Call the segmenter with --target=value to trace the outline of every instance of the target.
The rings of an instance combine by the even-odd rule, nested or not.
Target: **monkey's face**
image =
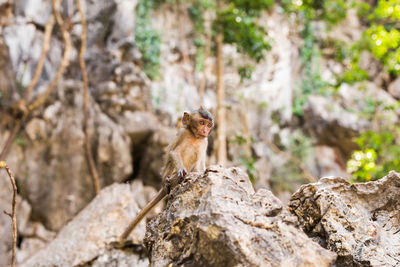
[[[192,131],[198,139],[199,138],[206,138],[209,134],[214,125],[212,121],[196,116],[192,121]]]

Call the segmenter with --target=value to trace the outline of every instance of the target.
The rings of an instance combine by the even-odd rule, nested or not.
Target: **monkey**
[[[190,113],[184,112],[182,119],[183,126],[178,132],[174,140],[169,144],[164,160],[164,167],[161,174],[163,186],[156,195],[139,213],[136,217],[129,225],[121,236],[119,241],[123,242],[137,225],[151,209],[167,195],[169,194],[170,190],[181,182],[188,172],[196,171],[200,172],[205,170],[206,156],[208,141],[207,137],[214,126],[214,119],[210,112],[202,107]]]

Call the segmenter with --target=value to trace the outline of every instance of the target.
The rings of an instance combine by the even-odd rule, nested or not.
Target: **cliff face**
[[[273,187],[283,202],[289,201],[290,193],[306,181],[298,179],[307,171],[313,177],[333,175],[349,178],[345,166],[351,151],[356,148],[353,138],[362,131],[374,127],[373,123],[359,112],[370,109],[369,98],[393,106],[400,97],[399,80],[388,76],[377,61],[368,53],[361,54],[361,62],[372,78],[366,83],[342,84],[333,96],[311,95],[305,100],[303,116],[294,115],[294,101],[304,69],[300,51],[304,41],[300,35],[301,28],[292,17],[283,14],[278,5],[260,18],[271,39],[271,48],[265,59],[254,65],[253,73],[249,79],[242,80],[237,69],[249,61],[231,45],[223,46],[228,111],[227,124],[229,165],[240,166],[250,174],[256,188]],[[159,188],[163,152],[175,133],[175,125],[183,111],[200,106],[198,86],[205,78],[204,106],[216,114],[216,59],[211,54],[204,62],[204,75],[195,66],[194,24],[188,13],[179,11],[171,3],[165,3],[153,9],[149,25],[160,35],[160,65],[158,78],[151,80],[144,72],[144,57],[135,41],[135,30],[138,19],[135,10],[138,4],[137,0],[115,0],[111,1],[82,1],[88,24],[87,47],[85,58],[89,79],[89,130],[95,163],[99,173],[102,188],[115,183],[137,180]],[[73,1],[63,1],[61,7],[62,16],[66,19],[73,43],[69,66],[55,89],[42,107],[31,113],[12,145],[7,160],[17,179],[19,191],[18,219],[20,235],[18,261],[23,262],[59,234],[57,238],[68,238],[74,230],[60,230],[92,201],[95,196],[85,157],[83,123],[83,84],[78,59],[82,26],[79,14]],[[13,9],[5,8],[6,0],[0,0],[0,149],[4,144],[13,125],[12,103],[19,99],[32,80],[41,51],[45,25],[51,14],[50,1],[28,0],[14,2]],[[237,244],[237,236],[218,236],[216,242],[232,255],[242,255],[251,265],[277,257],[283,262],[297,260],[306,264],[307,260],[297,255],[293,258],[283,259],[289,250],[279,247],[270,255],[253,253],[270,244],[270,236],[289,243],[291,248],[300,244],[305,246],[305,254],[314,259],[312,254],[322,252],[321,265],[334,261],[332,254],[310,242],[294,223],[287,223],[285,218],[295,219],[269,191],[259,191],[254,196],[248,184],[243,195],[235,195],[238,199],[246,198],[244,206],[235,206],[229,211],[241,218],[222,218],[212,227],[229,231],[237,228],[263,235],[260,245],[245,250]],[[57,26],[53,31],[42,74],[32,94],[33,99],[45,91],[54,78],[62,57],[64,46],[60,31]],[[346,42],[352,42],[358,39],[364,29],[360,20],[352,10],[345,20],[330,31],[317,22],[313,24],[317,38],[334,38]],[[188,258],[175,256],[180,253],[172,250],[162,260],[160,254],[173,241],[154,235],[157,228],[167,231],[175,221],[161,221],[159,217],[149,228],[147,243],[152,249],[153,260],[158,259],[163,262],[185,262]],[[209,245],[205,222],[216,218],[190,217],[187,243],[196,234],[203,233],[196,248],[186,250],[195,263],[214,263],[200,250]],[[107,246],[120,230],[115,230],[112,238],[101,244],[102,255],[92,254],[78,263],[105,265],[115,257],[120,264],[131,261],[124,258],[124,252]],[[8,264],[11,241],[9,218],[1,212],[0,217],[0,264]],[[330,81],[346,67],[335,61],[327,48],[322,54],[320,64],[321,76]],[[339,255],[339,260],[356,262],[375,261],[365,256],[358,259],[352,250],[334,249],[333,241],[319,237],[319,242]],[[0,172],[0,210],[10,210],[11,188],[5,173]],[[278,152],[283,147],[302,156],[306,171],[299,162]],[[383,119],[395,126],[398,122],[398,111],[385,111]],[[210,136],[209,164],[216,163],[214,133]],[[277,214],[266,216],[261,224],[253,218],[271,212],[264,205],[275,206]],[[259,206],[253,203],[255,198],[267,198],[271,203]],[[245,218],[236,213],[255,207]],[[306,233],[312,235],[303,220],[299,220]],[[193,178],[187,187],[196,185],[200,180]],[[256,226],[272,224],[275,228],[265,229]],[[198,206],[184,212],[199,213]],[[253,242],[254,236],[249,235],[245,245]],[[210,187],[220,186],[208,179]],[[280,226],[287,235],[279,235]],[[196,192],[195,197],[204,197],[201,192]],[[188,4],[182,3],[182,10],[186,10]],[[223,176],[224,170],[217,170],[218,175]],[[235,256],[231,261],[240,264]],[[184,54],[188,56],[189,62],[185,61]],[[295,210],[292,196],[291,207]],[[63,236],[60,231],[68,231]],[[227,190],[226,195],[234,194]]]

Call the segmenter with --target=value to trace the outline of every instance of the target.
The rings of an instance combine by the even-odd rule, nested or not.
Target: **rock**
[[[13,192],[9,177],[7,173],[4,169],[0,169],[0,266],[6,266],[10,264],[11,260],[12,239],[11,218],[7,215],[2,212],[5,211],[11,214],[12,210],[12,204]],[[18,233],[24,232],[28,227],[28,222],[31,212],[31,207],[28,202],[17,195],[16,202],[16,209]],[[14,172],[12,169],[11,171],[14,176]]]
[[[149,262],[147,258],[139,256],[131,252],[127,252],[122,250],[114,249],[107,249],[97,258],[92,262],[90,266],[97,267],[133,267],[131,266],[138,267],[149,267]]]
[[[10,103],[18,98],[14,71],[13,70],[8,47],[5,42],[3,35],[0,28],[0,109],[7,107]]]
[[[147,138],[158,128],[160,124],[157,119],[152,113],[139,111],[134,112],[128,111],[124,111],[121,115],[119,119],[119,124],[123,126],[124,130],[129,136],[133,145],[137,145],[143,142]]]
[[[304,106],[304,119],[305,121],[304,128],[316,138],[319,145],[326,145],[336,147],[342,152],[346,159],[354,149],[358,148],[354,142],[353,138],[357,136],[362,131],[368,128],[370,124],[367,120],[360,118],[356,113],[347,111],[336,102],[322,96],[316,95],[310,95],[307,102]]]
[[[15,3],[15,12],[17,16],[21,16],[25,17],[28,21],[31,21],[42,26],[44,26],[48,20],[52,11],[51,2],[52,1],[32,0],[22,0],[24,1],[19,1]]]
[[[182,265],[187,266],[330,266],[336,258],[335,254],[322,248],[306,237],[304,233],[296,227],[298,221],[282,205],[282,203],[267,190],[259,190],[256,194],[247,176],[240,168],[224,169],[214,166],[207,169],[205,173],[190,173],[181,184],[174,188],[169,197],[166,209],[147,225],[145,243],[149,251],[152,266]]]
[[[45,248],[37,253],[21,266],[78,266],[148,266],[147,259],[135,254],[134,250],[127,248],[123,251],[112,248],[112,244],[118,240],[123,231],[140,210],[137,199],[147,203],[149,200],[148,196],[143,195],[142,190],[147,191],[143,187],[140,182],[136,182],[131,185],[127,184],[115,184],[103,189],[99,195],[83,210],[59,232],[58,236]],[[145,223],[143,220],[129,237],[138,243],[143,238]],[[151,195],[155,195],[155,190],[153,190]]]
[[[1,212],[0,217],[0,265],[2,266],[6,266],[10,265],[11,261],[11,253],[10,253],[12,246],[11,225],[11,221],[10,217]],[[0,200],[0,206],[1,210],[5,210],[9,212],[11,211],[11,202],[6,202],[1,199]],[[11,185],[10,187],[11,192],[12,192]],[[1,174],[0,178],[3,178]],[[8,180],[3,179],[6,181]]]
[[[41,53],[44,34],[44,32],[37,29],[34,24],[30,23],[29,19],[24,17],[17,17],[15,23],[4,29],[4,37],[7,45],[10,51],[10,57],[16,77],[18,77],[19,86],[26,88],[30,83],[33,77]],[[50,42],[50,47],[43,66],[42,75],[38,83],[40,85],[54,77],[57,71],[62,56],[63,50],[62,41],[56,38],[52,38]],[[43,5],[37,4],[39,8]],[[73,53],[77,53],[76,52],[73,48]],[[50,2],[45,1],[49,4]]]
[[[341,98],[341,102],[343,106],[347,108],[351,108],[359,110],[365,110],[367,105],[368,105],[368,101],[379,102],[383,104],[390,105],[396,104],[396,100],[387,92],[383,90],[375,84],[370,82],[362,82],[351,85],[344,83],[339,87],[338,93]]]
[[[147,77],[142,73],[140,68],[131,62],[125,62],[115,66],[111,73],[106,81],[100,83],[93,91],[94,96],[96,100],[100,105],[103,111],[109,116],[117,120],[124,111],[152,111],[151,102],[150,83]]]
[[[388,91],[392,96],[398,100],[400,99],[400,77],[396,77],[398,78],[393,81],[393,82],[389,84]]]
[[[18,266],[27,260],[40,250],[44,248],[45,247],[47,243],[46,241],[39,238],[24,238],[21,243],[16,253],[16,262]]]
[[[134,158],[137,173],[135,173],[146,185],[150,185],[156,188],[160,188],[162,183],[161,174],[162,169],[164,164],[163,160],[168,144],[175,138],[177,131],[168,127],[159,127],[146,141],[146,142],[138,144],[134,146],[134,150],[138,152]]]
[[[315,146],[315,158],[317,166],[318,172],[317,177],[338,176],[339,175],[343,177],[349,177],[349,175],[346,171],[346,163],[342,156],[338,150],[332,147],[326,146]]]
[[[364,29],[359,17],[355,8],[349,8],[347,11],[346,18],[342,21],[335,27],[331,30],[325,32],[326,35],[319,36],[322,38],[326,38],[326,37],[330,38],[334,40],[338,40],[342,41],[346,43],[352,43],[358,41],[361,37]]]
[[[16,261],[18,265],[26,261],[40,250],[44,248],[48,243],[54,239],[55,233],[46,229],[41,223],[35,222],[29,222],[28,226],[21,231],[19,229],[19,238],[21,239],[21,243],[18,247]],[[20,220],[18,220],[18,226],[20,226]]]
[[[250,115],[251,131],[264,131],[269,132],[271,125],[275,123],[272,118],[273,114],[277,114],[279,124],[289,123],[292,119],[292,103],[300,69],[299,50],[298,45],[301,43],[291,35],[291,30],[294,26],[290,24],[286,18],[276,9],[272,9],[271,12],[264,13],[260,22],[268,31],[268,35],[274,41],[271,41],[271,50],[266,53],[264,60],[254,66],[255,67],[250,79],[244,81],[236,84],[226,91],[236,91],[235,95],[239,95],[242,101],[244,99],[252,104],[246,106],[246,113]],[[237,72],[238,68],[247,64],[254,65],[248,61],[234,49],[234,55],[227,54],[226,73],[232,75],[239,76]],[[229,67],[233,58],[233,66]],[[238,77],[239,82],[241,77]]]
[[[116,10],[114,14],[112,27],[111,34],[108,39],[108,46],[112,47],[116,46],[118,48],[122,43],[129,42],[134,42],[134,33],[133,31],[135,27],[135,10],[138,0],[120,0],[116,2]]]
[[[26,134],[22,134],[12,146],[8,159],[9,163],[19,183],[21,195],[32,204],[32,218],[41,222],[50,230],[58,230],[84,207],[89,203],[94,196],[93,184],[86,159],[84,148],[82,82],[73,80],[68,80],[60,83],[60,89],[52,104],[44,109],[44,118],[34,118],[26,123]],[[131,146],[129,138],[124,132],[122,127],[114,122],[102,112],[97,104],[90,98],[89,107],[90,116],[89,127],[94,157],[102,187],[132,175],[132,165]]]
[[[257,178],[254,182],[254,187],[257,188],[262,188],[268,186],[269,188],[270,184],[270,180],[273,168],[269,158],[263,157],[259,159],[254,163],[254,167],[256,171],[256,178]]]
[[[385,177],[377,181],[365,183],[352,184],[341,178],[323,178],[316,183],[303,185],[292,197],[289,205],[292,213],[297,216],[304,231],[325,247],[337,253],[338,257],[336,264],[340,266],[398,266],[400,261],[400,219],[399,215],[400,203],[400,174],[392,171]]]

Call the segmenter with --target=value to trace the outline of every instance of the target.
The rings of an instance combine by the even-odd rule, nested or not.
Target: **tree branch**
[[[24,97],[22,101],[22,110],[23,118],[16,119],[16,120],[8,138],[6,141],[4,146],[0,154],[0,160],[5,160],[9,152],[9,150],[13,141],[17,135],[20,129],[23,122],[27,116],[27,110],[26,103],[28,103],[30,95],[33,89],[36,85],[41,75],[43,69],[44,61],[50,47],[50,42],[51,36],[55,21],[53,14],[46,23],[45,28],[45,32],[42,47],[42,51],[38,63],[37,63],[34,75],[29,85],[26,90]]]
[[[12,236],[13,240],[12,245],[12,255],[11,266],[14,267],[15,265],[16,252],[17,238],[17,226],[16,209],[17,199],[16,201],[17,192],[17,188],[15,180],[8,166],[4,161],[0,161],[0,169],[5,168],[7,172],[11,182],[13,189],[12,209],[12,213],[10,214],[4,211],[4,213],[5,213],[11,217],[12,223]]]
[[[55,21],[53,15],[51,15],[45,26],[45,30],[42,47],[42,51],[40,57],[36,66],[35,72],[30,84],[26,90],[24,97],[26,104],[29,100],[30,95],[33,89],[36,85],[40,77],[42,72],[45,59],[50,47],[50,44],[51,36]]]
[[[84,58],[86,43],[86,35],[87,37],[86,29],[87,27],[86,22],[85,15],[82,8],[80,0],[76,0],[77,5],[81,18],[82,31],[81,34],[81,46],[79,55],[79,59],[80,67],[82,72],[82,76],[84,91],[84,101],[83,105],[84,113],[84,124],[83,129],[84,127],[85,141],[85,149],[87,161],[88,162],[92,178],[96,194],[97,194],[101,191],[98,173],[96,168],[91,150],[91,145],[90,140],[88,123],[89,121],[89,112],[88,107],[89,93],[87,72],[86,71]]]
[[[55,77],[45,92],[41,95],[29,105],[26,111],[24,111],[22,118],[17,119],[0,155],[0,160],[5,160],[9,152],[11,145],[13,141],[17,135],[23,123],[31,112],[42,105],[57,85],[69,63],[69,56],[72,48],[72,44],[71,39],[69,33],[64,26],[64,22],[61,16],[59,10],[59,6],[62,0],[51,0],[52,4],[53,12],[57,22],[61,30],[65,45],[65,48],[62,60],[60,64]],[[54,24],[54,19],[52,15],[49,20],[46,24],[46,30],[44,39],[43,44],[42,53],[37,66],[34,77],[30,85],[27,90],[24,100],[28,100],[30,94],[38,80],[42,71],[43,66],[43,62],[41,62],[45,57],[47,53],[51,35],[51,31]]]
[[[65,69],[69,66],[69,56],[72,48],[72,44],[69,32],[67,30],[64,25],[64,20],[63,20],[59,11],[59,7],[62,0],[51,0],[53,10],[57,23],[60,27],[65,45],[65,48],[62,60],[60,64],[55,77],[45,92],[36,99],[33,103],[28,106],[28,111],[30,112],[39,107],[45,102],[47,98],[52,92],[57,85],[63,74]]]

